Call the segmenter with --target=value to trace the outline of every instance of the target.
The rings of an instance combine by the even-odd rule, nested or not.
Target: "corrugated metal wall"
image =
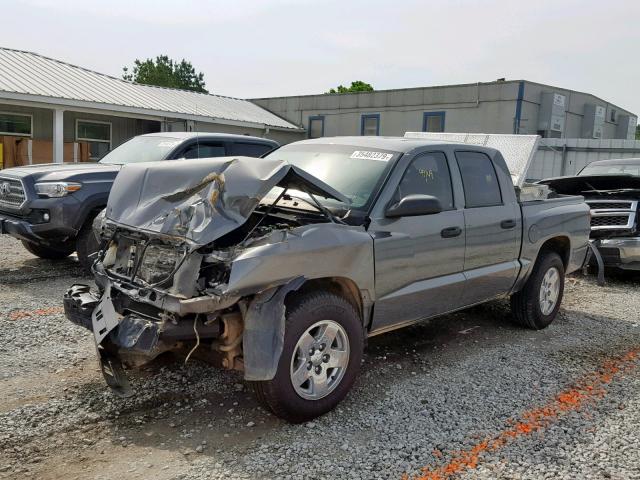
[[[593,161],[620,158],[627,158],[640,157],[640,141],[636,140],[596,139],[553,139],[545,138],[540,141],[540,145],[527,174],[527,179],[533,180],[566,175],[575,175],[585,166]]]

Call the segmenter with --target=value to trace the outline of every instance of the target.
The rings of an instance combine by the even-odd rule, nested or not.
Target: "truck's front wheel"
[[[363,349],[363,328],[355,307],[341,296],[328,292],[301,294],[287,310],[284,346],[276,374],[271,381],[254,382],[254,388],[259,400],[278,416],[294,423],[310,420],[331,410],[344,398],[352,386],[359,371]]]
[[[565,276],[563,261],[556,252],[541,252],[530,277],[521,291],[511,296],[511,308],[515,321],[521,325],[537,330],[545,328],[555,319],[563,297]]]
[[[75,249],[74,243],[64,243],[52,245],[46,245],[24,240],[22,242],[25,249],[36,256],[43,259],[56,260],[63,259],[72,254]]]

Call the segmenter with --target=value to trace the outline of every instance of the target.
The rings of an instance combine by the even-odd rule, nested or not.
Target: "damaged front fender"
[[[300,288],[305,282],[304,277],[298,277],[283,286],[266,290],[255,296],[248,308],[244,317],[243,351],[244,363],[244,375],[246,380],[253,381],[271,380],[275,375],[280,357],[283,352],[286,310],[285,301],[287,294]]]

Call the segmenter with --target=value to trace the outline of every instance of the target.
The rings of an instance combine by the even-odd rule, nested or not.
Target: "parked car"
[[[602,258],[605,267],[636,271],[640,271],[640,158],[629,158],[598,161],[590,163],[576,176],[547,179],[540,182],[548,185],[559,193],[583,195],[591,210],[591,236]]]
[[[366,338],[496,298],[510,296],[515,321],[532,329],[543,329],[553,321],[562,301],[565,274],[581,267],[588,249],[589,209],[580,196],[565,196],[520,203],[501,152],[485,147],[402,138],[340,137],[301,141],[284,146],[257,162],[242,157],[126,165],[117,179],[98,230],[104,245],[94,266],[97,291],[86,285],[74,285],[63,298],[68,319],[93,331],[107,383],[123,396],[133,394],[122,366],[136,367],[167,351],[207,354],[225,368],[242,370],[263,403],[276,414],[292,422],[304,421],[325,413],[337,405],[353,385],[360,366]]]
[[[77,251],[79,261],[86,269],[90,266],[89,255],[96,251],[98,244],[92,232],[92,220],[105,207],[114,180],[123,165],[133,163],[184,158],[189,159],[235,155],[258,157],[278,147],[276,142],[266,139],[239,135],[208,133],[174,133],[164,132],[143,135],[132,138],[110,152],[97,163],[79,163],[35,165],[16,167],[0,171],[0,232],[20,239],[27,250],[40,258],[53,259],[64,258]]]

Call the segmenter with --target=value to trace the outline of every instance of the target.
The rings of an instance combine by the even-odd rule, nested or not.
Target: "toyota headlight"
[[[83,186],[79,183],[65,182],[44,182],[35,184],[35,189],[38,195],[40,196],[52,198],[63,197],[78,190]]]

